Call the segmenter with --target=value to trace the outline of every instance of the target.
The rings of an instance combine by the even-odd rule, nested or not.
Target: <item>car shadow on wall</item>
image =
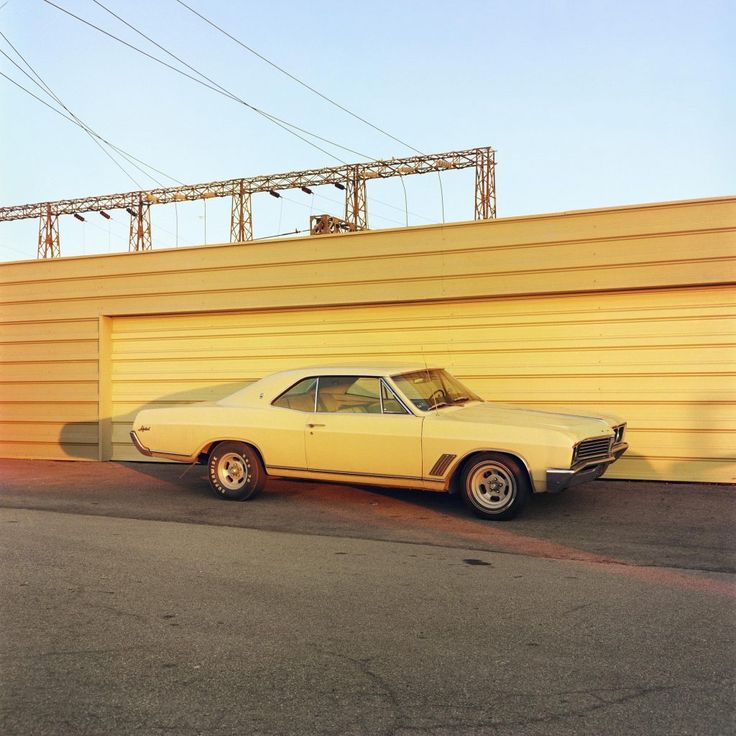
[[[112,432],[112,441],[118,451],[112,454],[117,459],[123,450],[123,459],[143,461],[143,457],[138,454],[129,438],[133,420],[138,411],[146,409],[181,406],[205,402],[217,401],[248,385],[249,381],[214,384],[164,395],[149,403],[137,405],[126,413],[102,419],[98,422],[69,422],[64,424],[60,432],[59,443],[66,456],[74,460],[97,460],[99,456],[98,444],[106,440],[106,433]]]

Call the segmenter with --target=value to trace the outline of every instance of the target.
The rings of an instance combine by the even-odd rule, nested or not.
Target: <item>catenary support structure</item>
[[[298,171],[122,193],[19,205],[0,208],[0,221],[39,218],[38,258],[60,257],[59,217],[63,215],[79,216],[89,212],[105,213],[109,210],[123,209],[131,216],[129,251],[144,251],[152,249],[150,206],[220,197],[232,197],[230,242],[243,242],[253,239],[252,195],[256,193],[276,193],[281,190],[301,189],[328,184],[336,185],[345,192],[345,221],[349,230],[368,230],[367,193],[367,180],[416,175],[475,167],[475,220],[495,219],[496,215],[495,150],[489,146],[441,153],[420,155]]]

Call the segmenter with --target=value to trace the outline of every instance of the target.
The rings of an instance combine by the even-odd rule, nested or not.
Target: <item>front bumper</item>
[[[546,470],[546,490],[550,493],[558,493],[571,486],[590,481],[602,476],[608,467],[622,456],[628,448],[628,443],[622,442],[613,446],[610,455],[605,458],[588,461],[568,470],[550,469]]]

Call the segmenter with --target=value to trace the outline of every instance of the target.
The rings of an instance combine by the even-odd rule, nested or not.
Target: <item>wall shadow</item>
[[[219,400],[247,386],[250,382],[226,382],[184,391],[166,394],[139,407],[133,414],[120,414],[104,418],[97,422],[69,422],[64,424],[60,432],[59,443],[66,456],[71,459],[80,460],[98,459],[98,444],[104,441],[104,433],[107,426],[111,426],[113,443],[129,443],[134,452],[134,447],[128,436],[136,412],[145,409],[186,405]],[[94,442],[80,442],[81,437],[89,437],[94,431],[96,425],[97,430]],[[141,462],[147,461],[140,455]]]

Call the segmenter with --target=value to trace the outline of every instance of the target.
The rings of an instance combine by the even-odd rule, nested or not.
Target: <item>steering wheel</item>
[[[434,391],[429,397],[429,401],[431,405],[435,405],[440,402],[449,403],[447,395],[443,388],[439,388]]]

